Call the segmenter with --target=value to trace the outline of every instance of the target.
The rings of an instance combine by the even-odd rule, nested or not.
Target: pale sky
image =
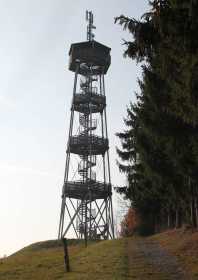
[[[0,256],[12,253],[25,246],[38,241],[57,238],[61,199],[61,192],[63,180],[70,111],[74,74],[68,71],[68,53],[70,44],[86,40],[86,30],[85,13],[86,9],[93,11],[95,17],[96,33],[96,40],[112,48],[112,64],[106,77],[107,112],[110,143],[110,151],[112,183],[116,185],[124,185],[125,179],[119,173],[116,163],[115,147],[119,142],[115,135],[115,133],[123,130],[123,118],[126,114],[126,107],[130,100],[135,101],[134,91],[138,91],[137,78],[140,74],[140,69],[135,62],[123,58],[122,38],[131,38],[119,26],[114,24],[114,17],[122,14],[136,18],[140,17],[148,8],[147,0],[102,0],[98,1],[92,0],[0,0],[0,26],[1,30],[0,61],[0,128],[1,132],[0,145]]]

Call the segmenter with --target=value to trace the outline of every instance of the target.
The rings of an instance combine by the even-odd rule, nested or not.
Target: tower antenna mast
[[[87,9],[86,14],[86,21],[88,22],[87,29],[87,40],[89,41],[93,41],[95,37],[95,33],[94,35],[93,31],[95,29],[97,28],[94,26],[94,20],[93,13],[92,11],[88,11]]]

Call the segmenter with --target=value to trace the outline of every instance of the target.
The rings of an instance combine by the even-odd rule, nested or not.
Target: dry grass
[[[172,230],[153,236],[152,239],[157,240],[161,245],[164,248],[173,254],[176,255],[181,263],[191,276],[191,279],[198,279],[198,231],[194,232],[191,230],[186,231],[186,230],[181,229],[179,230]]]
[[[169,268],[165,271],[156,267],[155,262],[151,262],[153,251],[148,254],[149,248],[155,248],[152,242],[161,244],[162,252],[167,250],[172,254],[177,256],[182,267],[191,272],[192,277],[187,280],[198,279],[198,233],[179,231],[171,231],[148,238],[140,238],[136,237],[132,238],[108,241],[103,241],[90,244],[86,249],[81,241],[69,241],[69,251],[71,267],[71,272],[66,274],[64,271],[63,258],[63,252],[62,243],[55,241],[48,241],[34,244],[5,259],[0,265],[0,280],[61,280],[65,279],[72,280],[125,280],[129,279],[144,280],[160,280],[171,279]],[[160,262],[163,262],[163,258],[160,258]],[[164,259],[165,265],[166,268],[166,262]]]
[[[2,263],[0,265],[0,279],[5,280],[13,280],[17,279],[24,280],[45,280],[66,279],[71,280],[102,279],[106,280],[111,279],[120,280],[125,279],[125,276],[127,268],[126,258],[123,256],[126,252],[126,240],[116,240],[112,241],[105,241],[89,245],[86,249],[82,243],[70,245],[69,250],[71,266],[71,272],[66,274],[64,271],[63,260],[63,250],[61,244],[54,241],[38,243],[23,249],[14,255],[8,258]]]

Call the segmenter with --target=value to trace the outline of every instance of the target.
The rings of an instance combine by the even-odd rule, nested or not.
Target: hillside
[[[13,280],[17,279],[24,280],[51,280],[60,279],[77,280],[96,279],[119,280],[128,279],[149,280],[193,279],[198,279],[197,253],[198,239],[198,233],[185,232],[186,231],[171,231],[146,238],[135,237],[110,241],[103,241],[90,244],[86,249],[82,241],[72,240],[69,241],[69,250],[72,273],[65,274],[63,263],[63,253],[62,244],[57,241],[49,241],[37,243],[29,246],[4,260],[0,265],[0,280]]]
[[[24,280],[38,280],[70,279],[90,279],[91,276],[94,279],[125,279],[121,277],[127,266],[125,256],[125,246],[126,240],[121,240],[107,241],[91,244],[86,249],[83,243],[69,240],[69,252],[72,272],[66,275],[65,275],[63,263],[63,251],[61,242],[57,241],[49,241],[37,243],[29,246],[21,250],[15,254],[9,257],[0,264],[0,280],[13,280],[17,279]]]

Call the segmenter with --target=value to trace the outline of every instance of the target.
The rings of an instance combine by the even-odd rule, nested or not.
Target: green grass
[[[13,280],[17,279],[24,280],[42,280],[69,279],[73,280],[98,279],[110,279],[121,280],[126,279],[127,262],[126,253],[126,240],[115,240],[111,241],[103,241],[92,244],[85,248],[83,243],[78,241],[69,241],[69,249],[71,268],[71,272],[66,274],[64,271],[63,260],[63,254],[62,243],[55,241],[50,241],[37,243],[25,248],[4,260],[0,265],[0,279],[5,280]]]
[[[64,273],[63,252],[62,243],[59,241],[49,241],[36,243],[25,248],[0,262],[0,280],[61,280],[65,279],[70,280],[125,280],[129,279],[144,280],[161,280],[170,279],[169,270],[167,267],[167,273],[165,273],[155,266],[151,264],[149,257],[145,255],[141,248],[147,249],[147,242],[154,241],[161,244],[162,250],[164,248],[177,256],[182,267],[191,273],[192,279],[198,279],[198,267],[197,262],[198,242],[198,233],[191,234],[171,231],[173,232],[164,233],[148,238],[140,238],[138,237],[107,241],[92,242],[86,249],[83,241],[77,240],[68,240],[69,249],[71,273]],[[143,247],[138,244],[145,244]]]

